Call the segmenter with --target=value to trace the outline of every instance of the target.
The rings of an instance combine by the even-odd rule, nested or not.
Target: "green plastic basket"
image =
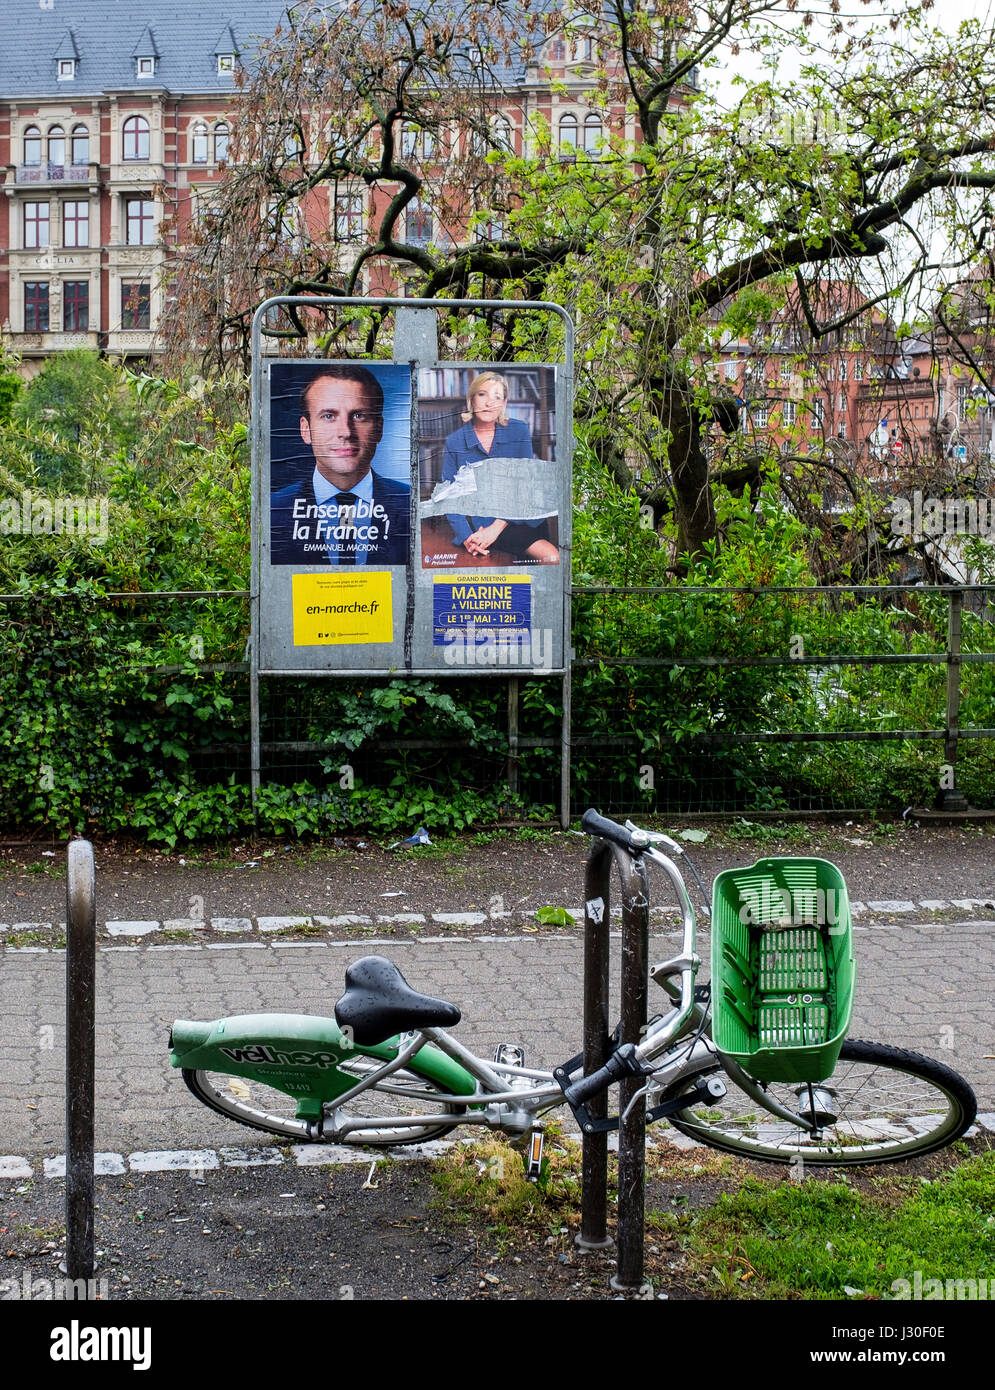
[[[820,1081],[832,1074],[850,1022],[855,980],[851,915],[846,885],[837,867],[821,858],[766,858],[747,868],[728,870],[718,875],[713,886],[711,962],[714,1042],[757,1080]]]

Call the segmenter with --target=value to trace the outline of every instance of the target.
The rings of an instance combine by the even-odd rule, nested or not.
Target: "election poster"
[[[269,563],[274,566],[370,567],[407,565],[410,547],[411,372],[408,367],[374,363],[310,362],[274,364],[270,372],[270,488]]]
[[[553,566],[561,563],[559,506],[562,487],[561,471],[556,465],[556,368],[551,366],[459,366],[424,368],[418,372],[419,520],[422,568],[434,570]]]

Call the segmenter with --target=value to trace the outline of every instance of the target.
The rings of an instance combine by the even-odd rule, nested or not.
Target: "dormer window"
[[[136,78],[146,80],[151,78],[155,75],[159,52],[153,30],[147,25],[138,38],[131,52],[135,65]]]
[[[79,59],[79,51],[71,29],[67,29],[53,55],[56,65],[57,80],[61,82],[74,80]]]
[[[235,68],[235,53],[221,53],[217,55],[217,70],[219,75],[233,75]]]

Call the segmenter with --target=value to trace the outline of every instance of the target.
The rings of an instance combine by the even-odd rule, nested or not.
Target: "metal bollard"
[[[601,1068],[608,1056],[610,890],[612,861],[618,866],[622,890],[622,1003],[621,1042],[640,1042],[646,1017],[648,952],[648,875],[643,859],[608,841],[596,838],[589,852],[585,878],[584,1073]],[[645,1104],[640,1102],[619,1129],[618,1262],[611,1286],[619,1290],[639,1290],[643,1281],[645,1153]],[[604,1132],[583,1135],[582,1198],[582,1230],[575,1243],[582,1249],[602,1249],[613,1243],[607,1233],[607,1172],[608,1134]],[[633,1077],[620,1085],[620,1115],[643,1082]],[[605,1093],[590,1100],[588,1108],[593,1120],[606,1117],[609,1096]]]
[[[617,1268],[610,1285],[618,1291],[638,1291],[643,1285],[645,1194],[645,1098],[640,1099],[625,1118],[627,1107],[644,1084],[641,1076],[622,1080],[619,1087],[619,1144]],[[640,1043],[647,1016],[648,988],[648,929],[649,909],[647,868],[641,856],[634,859],[626,855],[626,870],[623,874],[621,1004],[621,1043]]]
[[[584,1072],[589,1073],[600,1068],[607,1060],[609,1044],[610,887],[612,846],[604,840],[595,840],[589,850],[585,879],[584,1016]],[[575,1242],[582,1251],[609,1248],[613,1242],[607,1233],[607,1175],[608,1133],[582,1135],[582,1204],[581,1231]],[[590,1100],[588,1109],[594,1119],[607,1117],[608,1095],[604,1093]],[[600,916],[595,906],[600,901]]]
[[[95,872],[93,848],[90,842],[76,839],[68,846],[66,980],[66,1142],[66,1269],[70,1280],[91,1279],[94,1271],[94,1069],[95,1040]]]

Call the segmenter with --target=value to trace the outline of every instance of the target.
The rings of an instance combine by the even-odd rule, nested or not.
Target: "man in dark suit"
[[[373,471],[371,465],[383,433],[384,392],[374,374],[360,366],[328,365],[311,377],[301,394],[300,434],[314,454],[314,472],[271,495],[271,563],[275,565],[399,565],[407,563],[410,531],[410,487]]]

